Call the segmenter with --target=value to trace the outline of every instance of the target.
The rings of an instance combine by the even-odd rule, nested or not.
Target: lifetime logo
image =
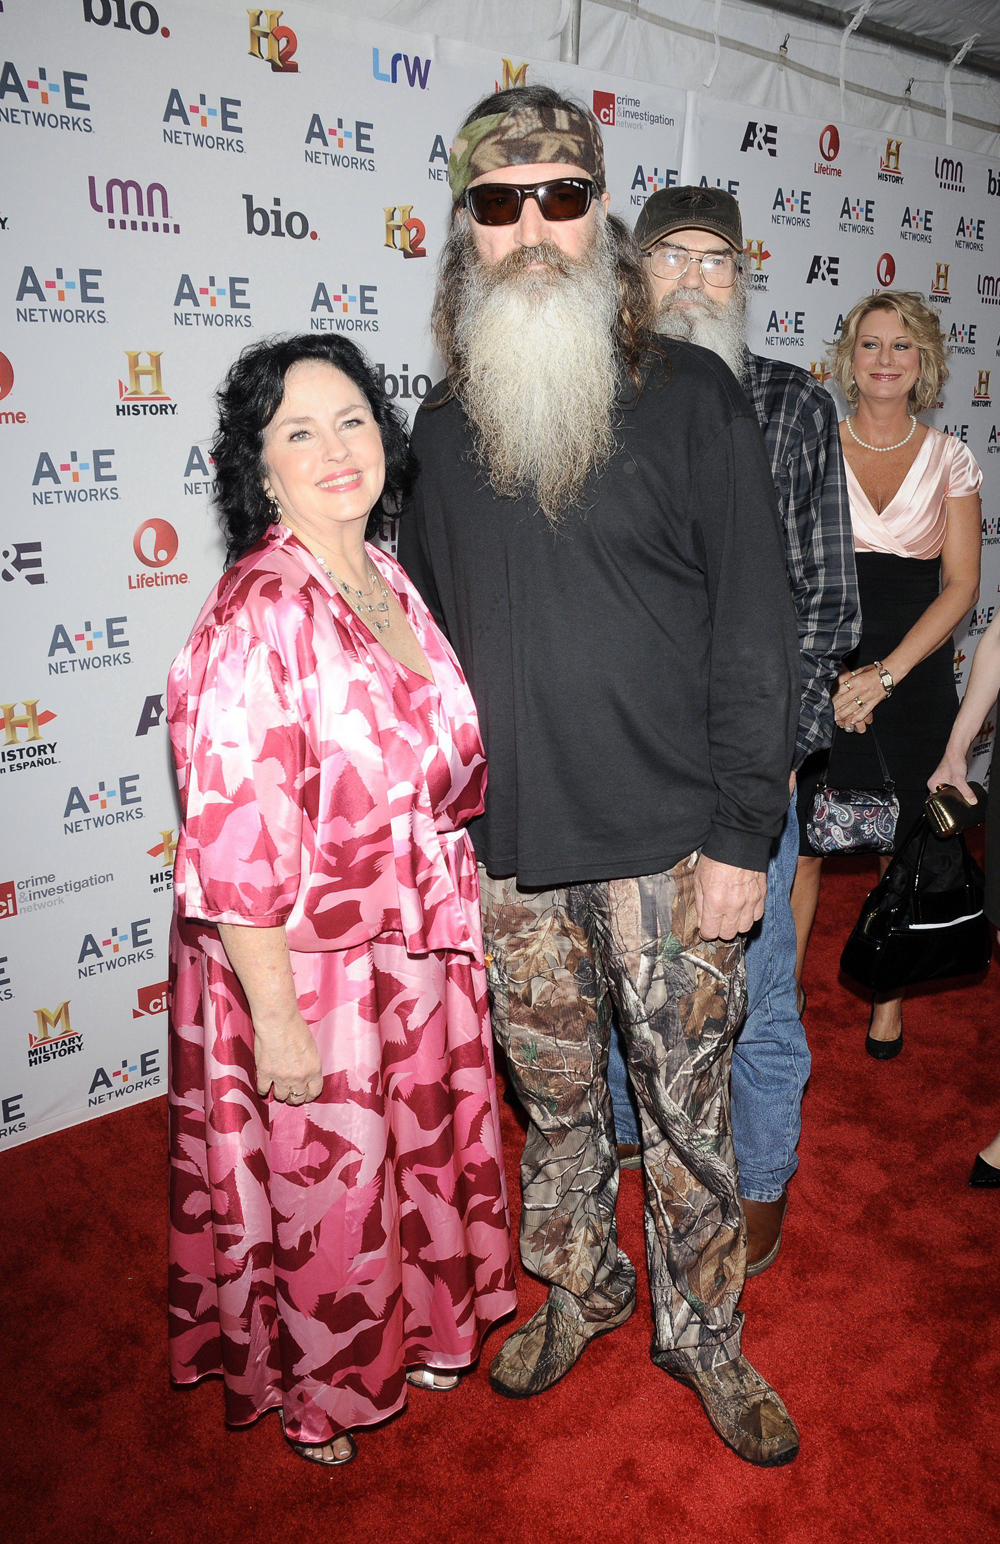
[[[891,287],[895,278],[896,266],[893,256],[886,251],[879,257],[876,267],[876,277],[879,284],[882,288]]]
[[[170,28],[161,25],[157,9],[145,0],[133,0],[130,5],[127,0],[83,0],[84,21],[102,27],[112,25],[114,29],[128,31],[133,30],[145,36],[151,36],[157,33],[164,38],[170,38]]]
[[[186,573],[176,572],[167,574],[159,572],[173,561],[177,554],[179,542],[176,530],[168,521],[157,518],[149,518],[138,527],[133,537],[133,550],[142,565],[156,572],[131,574],[128,579],[129,591],[157,587],[166,587],[185,584],[189,581]]]
[[[248,8],[250,35],[249,56],[268,63],[273,73],[298,73],[299,66],[294,57],[298,46],[296,34],[290,27],[279,24],[284,11]]]
[[[88,182],[90,206],[94,211],[107,216],[108,229],[126,230],[168,234],[180,234],[180,224],[170,216],[168,193],[161,182],[149,182],[144,189],[136,179],[109,178],[103,186],[103,205],[95,176],[89,175]]]
[[[387,83],[399,84],[398,69],[401,62],[403,66],[407,83],[412,88],[418,85],[421,90],[426,90],[432,61],[398,52],[392,55],[387,73],[381,69],[379,47],[373,47],[373,75],[376,80]]]
[[[842,169],[830,163],[835,162],[839,154],[840,146],[840,137],[838,128],[833,124],[828,124],[821,131],[819,137],[819,148],[822,159],[814,163],[814,173],[819,175],[841,177]]]
[[[422,245],[427,231],[424,223],[412,214],[413,205],[384,207],[385,231],[384,246],[402,253],[405,258],[422,258],[426,256],[426,251]]]
[[[42,565],[42,545],[39,540],[21,543],[12,543],[0,551],[0,556],[4,561],[4,565],[0,567],[0,581],[10,583],[22,576],[27,584],[38,585],[46,583]]]

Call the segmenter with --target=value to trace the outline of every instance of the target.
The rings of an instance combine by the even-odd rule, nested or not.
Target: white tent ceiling
[[[970,37],[976,39],[965,61],[965,69],[984,67],[1000,74],[1000,3],[996,0],[950,0],[946,5],[940,0],[875,0],[859,29],[861,36],[884,37],[885,42],[897,41],[899,46],[906,46],[906,38],[932,47],[951,58]],[[759,0],[776,10],[797,14],[805,18],[839,27],[847,26],[858,4],[846,6],[810,3],[804,0]],[[890,30],[898,36],[894,39],[884,35]]]

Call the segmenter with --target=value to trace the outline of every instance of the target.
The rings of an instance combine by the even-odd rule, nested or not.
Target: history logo
[[[378,286],[373,284],[352,284],[317,281],[310,307],[310,331],[377,332],[379,328],[377,296]]]
[[[334,169],[372,173],[377,170],[373,140],[374,126],[372,122],[325,113],[313,112],[306,131],[304,158],[305,162]]]
[[[951,304],[951,299],[949,287],[950,263],[937,261],[935,267],[934,278],[929,290],[929,298],[937,304]]]
[[[242,105],[241,99],[227,96],[211,97],[204,92],[186,94],[175,88],[170,88],[162,119],[162,142],[183,148],[244,153],[243,129],[239,121],[239,111]]]
[[[118,479],[113,464],[116,451],[111,448],[94,448],[89,451],[76,449],[66,452],[39,451],[31,483],[33,506],[49,506],[70,503],[89,503],[119,500]]]
[[[413,205],[397,206],[383,207],[384,219],[384,246],[403,255],[407,259],[422,258],[427,255],[423,243],[426,233],[425,223],[413,214]]]
[[[298,43],[296,34],[289,26],[280,24],[283,10],[248,8],[250,39],[249,56],[268,63],[273,73],[298,73],[299,66],[295,59]]]
[[[95,175],[88,175],[89,204],[92,210],[105,218],[108,229],[113,230],[155,234],[180,234],[180,223],[170,213],[168,194],[164,184],[158,181],[151,181],[144,186],[133,178],[110,177],[100,187]]]
[[[39,710],[39,699],[24,699],[20,701],[0,703],[0,730],[4,738],[0,750],[0,775],[11,773],[37,770],[59,764],[56,757],[57,742],[47,740],[45,729],[58,716],[49,709]]]
[[[161,364],[162,350],[125,350],[128,372],[128,383],[118,379],[119,402],[116,407],[116,413],[121,416],[159,416],[176,414],[177,405],[164,390]],[[141,362],[144,354],[147,362]]]
[[[251,305],[248,295],[249,280],[247,276],[227,276],[219,279],[212,273],[203,279],[199,274],[193,277],[188,273],[181,273],[177,286],[173,303],[174,308],[173,317],[174,325],[187,327],[248,328],[252,326]]]
[[[811,361],[809,367],[809,374],[821,385],[825,385],[826,381],[831,377],[832,372],[823,361]]]
[[[38,1008],[34,1010],[35,1028],[28,1031],[28,1066],[33,1067],[54,1062],[81,1051],[83,1046],[83,1035],[73,1030],[70,1013],[70,1000],[66,1000],[55,1008]]]
[[[93,122],[89,115],[91,108],[84,98],[89,77],[83,72],[69,70],[52,70],[48,67],[39,67],[32,71],[9,60],[0,67],[0,122],[34,129],[89,133],[93,132]]]
[[[971,404],[975,408],[989,408],[991,404],[990,385],[991,369],[979,369],[976,385]]]
[[[60,266],[49,269],[25,265],[22,270],[16,293],[16,320],[32,324],[105,324],[107,320],[104,305],[102,270],[98,268],[64,268]]]
[[[169,587],[188,584],[187,572],[173,571],[168,573],[163,571],[176,559],[179,542],[174,526],[164,519],[151,517],[144,521],[135,531],[132,544],[135,555],[148,571],[128,575],[128,587],[130,591]]]
[[[158,866],[148,874],[148,883],[154,894],[171,892],[173,888],[173,872],[177,845],[179,837],[179,828],[171,828],[160,830],[160,840],[151,848],[146,850],[146,855],[155,861]]]
[[[904,179],[900,169],[902,140],[888,136],[885,149],[880,159],[878,175],[878,181],[900,186]]]
[[[82,627],[57,623],[54,627],[48,651],[48,672],[50,676],[74,674],[86,671],[123,667],[131,664],[130,645],[125,630],[128,620],[127,615],[103,618],[104,627],[94,626],[90,620],[83,621]]]
[[[770,275],[764,270],[764,265],[772,256],[762,239],[749,238],[745,241],[744,252],[747,278],[751,289],[758,291],[767,290]]]

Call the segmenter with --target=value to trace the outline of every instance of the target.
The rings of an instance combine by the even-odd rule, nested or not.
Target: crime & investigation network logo
[[[70,998],[53,1008],[36,1008],[34,1012],[35,1026],[28,1029],[28,1067],[34,1067],[55,1062],[82,1051],[83,1045],[83,1035],[73,1029],[70,1012]]]
[[[334,170],[373,173],[377,170],[375,151],[373,122],[344,117],[333,112],[312,112],[306,132],[304,158],[306,163],[330,168]]]
[[[116,452],[113,448],[94,448],[89,451],[73,449],[67,452],[39,451],[31,483],[33,506],[48,506],[76,503],[114,502],[119,499],[118,477],[113,465]]]
[[[58,742],[49,740],[44,730],[58,717],[53,711],[39,708],[39,698],[0,703],[0,728],[3,738],[0,754],[0,776],[12,773],[37,770],[59,764],[56,755]]]
[[[400,253],[407,259],[424,258],[427,254],[423,244],[426,234],[424,221],[413,215],[413,205],[395,205],[383,207],[384,221],[384,247]]]
[[[103,271],[99,268],[65,268],[58,266],[50,270],[26,265],[22,270],[15,298],[17,321],[30,324],[105,324],[107,320],[103,290]]]
[[[160,416],[176,414],[177,405],[164,390],[161,364],[162,350],[141,350],[125,350],[128,372],[128,384],[118,378],[118,401],[115,413],[120,416]],[[147,363],[140,362],[144,353]]]
[[[593,114],[605,128],[620,125],[638,129],[673,127],[675,123],[674,117],[668,114],[651,110],[645,106],[640,98],[595,88],[592,97]]]
[[[243,129],[238,116],[243,103],[240,98],[225,96],[214,97],[204,92],[186,93],[177,88],[170,88],[162,117],[162,143],[185,149],[220,151],[241,154],[245,153]]]
[[[842,177],[842,169],[834,165],[839,155],[841,142],[838,127],[832,123],[827,125],[821,130],[818,141],[821,160],[814,163],[813,171],[815,175]]]
[[[84,98],[88,88],[88,75],[71,69],[53,70],[47,66],[31,69],[7,59],[0,70],[0,122],[29,129],[92,133],[94,125],[90,116],[91,106]]]
[[[173,325],[193,328],[251,328],[253,324],[248,292],[250,281],[247,276],[224,276],[218,279],[214,273],[204,278],[182,272],[177,285],[173,303]]]
[[[90,620],[84,621],[82,627],[57,623],[54,627],[47,654],[49,676],[56,676],[129,666],[132,662],[129,640],[125,632],[129,619],[125,615],[104,618],[104,627],[95,627]]]
[[[310,331],[379,332],[379,316],[377,298],[378,286],[373,284],[347,284],[320,280],[316,282],[310,307]]]
[[[99,1065],[93,1073],[88,1094],[88,1107],[96,1107],[121,1099],[125,1099],[141,1090],[159,1087],[163,1075],[159,1064],[160,1050],[156,1048],[122,1058],[120,1064],[107,1068]]]
[[[169,1004],[169,980],[164,980],[139,989],[137,993],[137,1006],[132,1009],[132,1019],[154,1016],[167,1011]]]
[[[98,873],[78,878],[64,879],[56,872],[29,876],[24,879],[0,881],[0,920],[22,914],[29,914],[63,905],[67,897],[78,895],[88,889],[100,887],[114,882],[114,872]]]
[[[298,46],[297,34],[287,25],[281,25],[283,10],[250,7],[247,12],[249,19],[250,56],[269,65],[273,73],[284,74],[298,73],[299,66],[295,58]]]
[[[167,190],[163,182],[151,181],[142,186],[135,178],[110,177],[101,185],[92,173],[88,178],[88,191],[90,208],[105,218],[108,229],[112,230],[154,234],[180,234],[181,224],[171,215]]]
[[[139,790],[139,773],[134,773],[99,781],[95,790],[91,792],[87,786],[72,785],[67,795],[63,816],[63,833],[66,837],[144,819],[142,795]]]
[[[188,584],[188,573],[179,571],[163,572],[177,557],[179,542],[177,533],[172,524],[164,519],[151,517],[142,523],[134,533],[132,545],[136,557],[147,571],[128,575],[128,590],[135,591]]]

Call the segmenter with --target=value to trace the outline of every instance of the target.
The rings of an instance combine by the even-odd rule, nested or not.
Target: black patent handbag
[[[922,982],[982,972],[989,964],[991,945],[989,924],[984,911],[985,878],[960,835],[933,842],[929,861],[930,824],[924,814],[913,827],[878,885],[870,892],[842,953],[841,969],[874,992],[890,992]]]

